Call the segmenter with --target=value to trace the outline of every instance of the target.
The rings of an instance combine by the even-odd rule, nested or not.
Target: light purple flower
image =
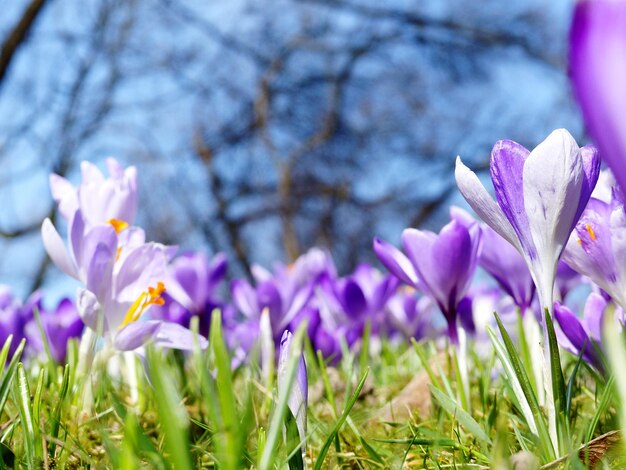
[[[560,345],[573,354],[579,356],[584,347],[583,359],[603,374],[605,370],[605,361],[601,350],[602,336],[602,319],[608,303],[601,295],[592,292],[586,302],[581,320],[566,306],[557,302],[554,307],[554,314],[563,334],[559,336]]]
[[[217,295],[217,291],[226,274],[228,263],[224,254],[218,254],[210,261],[204,252],[189,252],[179,256],[170,263],[166,282],[168,290],[165,296],[165,306],[160,310],[161,318],[189,327],[192,316],[197,316],[199,320],[199,330],[201,334],[208,336],[212,311],[217,308],[222,311],[222,316],[225,322],[231,316],[228,306]]]
[[[570,239],[564,254],[564,260],[571,268],[588,277],[601,288],[611,295],[623,309],[626,305],[626,216],[623,203],[617,197],[608,203],[592,197]]]
[[[570,74],[575,94],[581,106],[585,122],[590,134],[599,148],[602,156],[612,169],[621,188],[626,190],[626,100],[626,26],[626,2],[617,0],[584,0],[576,3],[570,35]]]
[[[281,333],[306,305],[312,294],[314,288],[310,283],[295,289],[289,284],[273,278],[269,278],[260,282],[254,287],[247,281],[243,279],[234,280],[231,285],[231,293],[233,304],[244,317],[246,321],[252,321],[258,324],[262,312],[266,307],[269,311],[270,321],[275,340],[279,340]]]
[[[374,249],[381,262],[395,275],[405,282],[423,290],[436,302],[447,320],[450,339],[454,342],[458,342],[457,323],[457,306],[467,290],[476,267],[480,242],[480,233],[477,226],[469,229],[458,221],[454,220],[444,226],[439,234],[413,229],[405,229],[402,235],[402,243],[406,256],[388,244],[377,239],[374,242]]]
[[[99,169],[90,162],[84,161],[81,164],[82,181],[78,188],[74,187],[67,179],[55,174],[50,175],[50,185],[53,198],[58,205],[59,211],[66,220],[70,220],[76,211],[80,209],[87,225],[92,226],[105,224],[112,220],[116,220],[129,225],[134,224],[137,208],[137,172],[135,167],[129,167],[125,169],[113,158],[107,158],[106,163],[110,176],[106,179]]]
[[[463,196],[478,215],[501,236],[514,246],[524,258],[534,280],[542,308],[552,308],[553,289],[557,264],[571,232],[586,205],[598,178],[600,162],[596,150],[591,147],[580,148],[565,129],[555,131],[531,152],[519,144],[511,141],[499,141],[492,150],[490,167],[497,200],[492,199],[476,175],[457,158],[456,173],[457,184]]]
[[[301,354],[296,374],[296,378],[290,391],[288,399],[288,406],[296,421],[301,441],[306,438],[307,418],[308,386],[308,381],[306,365],[303,354]],[[284,386],[285,381],[287,378],[289,358],[292,353],[291,349],[292,345],[292,334],[286,330],[283,334],[280,341],[280,350],[278,368],[278,387]]]
[[[84,283],[85,287],[78,290],[76,305],[82,320],[88,328],[103,335],[107,343],[120,350],[125,350],[149,340],[166,347],[174,345],[178,348],[193,349],[192,333],[171,323],[159,321],[145,321],[143,315],[150,307],[164,305],[163,295],[166,289],[162,280],[166,278],[168,261],[172,258],[175,248],[152,242],[146,244],[143,230],[133,227],[125,228],[118,233],[118,228],[113,224],[86,227],[81,212],[77,210],[70,220],[68,231],[68,250],[49,219],[45,219],[42,230],[44,245],[53,262],[65,273]],[[199,338],[200,346],[206,346],[206,339]]]

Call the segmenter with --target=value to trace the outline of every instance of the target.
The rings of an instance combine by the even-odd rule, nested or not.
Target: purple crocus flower
[[[402,281],[426,292],[437,304],[448,321],[448,334],[453,343],[458,343],[457,320],[457,307],[468,288],[477,263],[480,240],[480,233],[477,227],[469,229],[458,221],[454,220],[444,226],[439,234],[413,229],[406,229],[402,235],[402,243],[406,256],[390,245],[377,239],[374,240],[374,250],[383,264]]]
[[[49,346],[51,356],[57,363],[64,363],[67,351],[67,344],[70,339],[74,338],[78,339],[81,335],[84,329],[84,325],[73,302],[70,299],[66,298],[61,300],[55,309],[51,311],[46,310],[40,311],[41,328],[35,319],[31,319],[25,326],[25,336],[27,337],[28,347],[38,353],[44,353],[44,346],[41,329],[42,328]]]
[[[426,338],[435,338],[439,336],[442,329],[437,327],[437,317],[441,317],[439,321],[440,326],[444,325],[445,321],[438,309],[437,306],[429,296],[424,296],[418,297],[415,292],[410,288],[405,289],[399,289],[395,295],[391,297],[387,304],[388,320],[391,329],[398,332],[408,339],[412,338],[419,340]]]
[[[53,262],[65,273],[83,282],[86,288],[78,290],[76,306],[82,319],[88,328],[103,335],[108,344],[119,350],[135,350],[149,339],[165,347],[174,347],[178,349],[193,349],[193,335],[188,329],[176,324],[159,320],[138,321],[150,307],[163,305],[166,287],[162,281],[166,276],[168,263],[174,253],[174,249],[155,242],[146,243],[143,230],[133,227],[119,227],[115,223],[90,227],[86,225],[79,209],[70,220],[68,231],[69,251],[65,246],[60,236],[48,218],[41,227],[44,245]],[[206,339],[198,338],[202,347],[206,347]]]
[[[482,242],[482,246],[479,253],[478,264],[494,278],[505,293],[513,299],[523,315],[530,308],[535,292],[535,286],[525,261],[518,251],[508,242],[487,225],[481,223],[480,227]],[[451,207],[451,217],[469,227],[473,226],[478,223],[465,211],[457,207]]]
[[[286,327],[305,306],[312,295],[313,286],[309,284],[294,289],[292,285],[280,282],[278,279],[270,278],[259,282],[254,288],[248,281],[241,279],[234,280],[231,285],[231,292],[233,304],[244,317],[246,322],[252,322],[257,326],[262,312],[266,307],[269,311],[270,322],[276,343],[280,338],[281,333]]]
[[[592,198],[577,225],[571,237],[564,254],[564,260],[573,269],[589,278],[612,297],[622,308],[626,308],[626,215],[622,201],[616,197],[610,202],[605,202],[598,199]]]
[[[566,130],[561,129],[553,132],[531,152],[519,144],[508,140],[499,141],[492,150],[490,168],[496,195],[494,202],[474,172],[470,171],[457,157],[456,180],[461,193],[473,209],[491,228],[515,247],[525,260],[535,283],[542,309],[552,308],[553,289],[557,264],[571,232],[585,207],[598,179],[600,162],[595,149],[589,146],[580,148]]]
[[[584,0],[576,3],[570,35],[570,75],[576,97],[582,109],[585,122],[590,134],[599,148],[603,157],[614,172],[621,189],[626,189],[626,89],[624,85],[626,79],[626,2],[617,0]]]
[[[332,331],[337,331],[338,326],[345,327],[346,331],[341,333],[345,336],[348,345],[351,346],[362,337],[365,324],[369,321],[372,335],[378,335],[388,329],[386,305],[389,300],[396,292],[399,282],[393,275],[382,275],[378,270],[367,264],[362,263],[347,277],[335,279],[327,277],[322,280],[318,289],[314,300],[327,317],[327,323],[333,323]]]
[[[86,224],[92,226],[104,224],[114,219],[129,225],[133,224],[137,209],[137,172],[135,167],[129,167],[125,169],[113,158],[107,158],[106,163],[109,173],[109,178],[105,178],[98,168],[90,162],[84,161],[81,164],[82,181],[78,188],[74,187],[67,179],[55,174],[50,175],[50,185],[53,198],[58,205],[59,211],[68,222],[79,208],[85,219]]]
[[[601,333],[602,329],[602,319],[608,303],[601,295],[595,293],[591,293],[588,298],[585,305],[582,319],[580,319],[566,306],[557,302],[554,306],[554,314],[563,334],[559,339],[561,346],[572,353],[579,356],[584,347],[583,359],[592,365],[603,374],[605,370],[604,360],[600,346],[602,337]]]
[[[2,347],[10,335],[14,335],[12,341],[9,351],[10,355],[14,353],[24,335],[23,330],[25,323],[24,312],[20,301],[14,297],[9,287],[4,285],[0,285],[0,348]]]
[[[168,288],[165,299],[165,305],[160,311],[163,319],[189,327],[192,316],[198,316],[200,324],[198,329],[203,335],[208,336],[211,314],[215,308],[221,309],[223,317],[227,308],[224,302],[217,297],[216,291],[226,275],[228,263],[225,255],[221,253],[217,254],[210,262],[205,252],[189,252],[179,256],[169,265]]]
[[[306,438],[307,418],[308,386],[308,381],[306,365],[303,354],[300,354],[300,359],[296,374],[296,378],[290,391],[288,399],[288,406],[296,421],[301,441]],[[278,387],[284,386],[284,382],[287,378],[289,358],[292,353],[292,334],[286,330],[283,334],[280,341],[280,348],[278,368]]]

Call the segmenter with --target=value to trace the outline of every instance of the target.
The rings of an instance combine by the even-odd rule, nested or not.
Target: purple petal
[[[358,284],[353,279],[347,279],[341,290],[341,295],[342,305],[346,313],[353,319],[359,318],[366,313],[368,305],[362,290]]]
[[[600,173],[600,165],[601,161],[596,148],[592,146],[585,146],[580,149],[583,166],[583,178],[577,212],[571,229],[573,230],[574,226],[581,216],[586,206],[597,183]]]
[[[535,249],[530,232],[529,222],[524,203],[523,182],[523,170],[525,162],[530,153],[526,148],[515,142],[508,140],[501,140],[496,143],[492,150],[490,168],[491,176],[494,186],[496,198],[498,204],[514,229],[525,252],[531,257],[535,257]]]
[[[313,283],[308,283],[297,290],[286,313],[283,316],[279,329],[284,329],[307,305],[313,294],[314,288]]]
[[[270,318],[270,322],[274,331],[277,332],[283,316],[283,302],[281,294],[273,281],[261,282],[257,287],[257,300],[260,310],[267,308],[269,309]]]
[[[231,294],[232,300],[237,309],[248,318],[251,319],[259,315],[261,310],[257,302],[256,293],[247,281],[242,279],[235,279],[231,285]]]
[[[200,349],[206,349],[208,346],[208,341],[202,335],[196,335],[190,330],[176,323],[164,322],[160,322],[160,326],[154,338],[155,345],[170,349],[187,350],[193,350],[196,341]]]
[[[476,328],[473,316],[473,305],[472,298],[466,296],[458,303],[457,310],[459,319],[461,325],[465,331],[471,334],[476,334]]]
[[[626,74],[626,4],[622,1],[581,1],[576,3],[570,35],[570,74],[575,94],[581,107],[588,131],[598,146],[601,154],[613,171],[621,189],[626,188],[626,115],[624,111],[626,104],[626,89],[623,84]]]
[[[406,284],[415,287],[418,285],[418,277],[413,266],[409,260],[405,255],[392,245],[376,237],[373,242],[373,248],[376,255],[383,265],[395,276]]]
[[[210,264],[209,269],[209,274],[208,278],[209,286],[212,288],[221,282],[224,278],[226,274],[228,267],[228,259],[224,253],[217,253],[213,258]]]
[[[289,392],[288,405],[296,421],[301,440],[306,437],[306,427],[308,392],[308,382],[306,366],[303,355],[301,353],[295,382]],[[284,331],[280,343],[280,349],[279,362],[277,374],[279,389],[287,378],[289,360],[291,353],[292,334],[288,331]]]
[[[603,367],[602,363],[596,351],[596,348],[589,337],[587,333],[584,329],[580,321],[567,307],[557,302],[554,305],[554,315],[560,326],[562,331],[569,341],[574,349],[572,353],[578,355],[584,346],[583,357],[594,365],[598,370],[602,371]]]
[[[85,236],[85,224],[81,213],[78,209],[73,215],[68,226],[69,236],[69,249],[71,254],[74,258],[76,265],[80,268],[83,264],[83,249],[84,251],[83,243]]]
[[[583,324],[591,339],[595,340],[596,342],[600,343],[602,338],[602,328],[603,316],[608,303],[606,299],[602,295],[592,292],[587,299],[584,310]]]
[[[131,351],[140,347],[153,338],[163,323],[163,322],[156,320],[151,321],[138,321],[132,322],[122,328],[115,334],[114,341],[114,347],[119,350],[124,351]]]
[[[483,244],[479,259],[480,266],[488,272],[498,283],[507,294],[511,296],[523,312],[530,306],[535,292],[535,286],[525,261],[518,251],[508,242],[489,227],[485,225],[482,229]]]

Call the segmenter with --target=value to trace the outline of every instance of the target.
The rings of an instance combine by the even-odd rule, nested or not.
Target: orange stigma
[[[594,241],[596,240],[596,236],[594,231],[590,224],[586,224],[586,227],[585,227],[590,236],[591,240]]]
[[[160,281],[158,281],[156,287],[150,287],[141,293],[128,310],[124,319],[119,328],[121,328],[139,319],[143,313],[149,306],[154,305],[162,306],[165,302],[162,295],[166,290],[164,283]]]
[[[117,234],[118,234],[125,229],[129,227],[128,223],[122,220],[118,219],[110,219],[108,222],[114,229]]]

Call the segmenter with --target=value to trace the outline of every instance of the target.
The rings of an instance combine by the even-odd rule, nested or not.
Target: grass
[[[0,352],[0,362],[6,363],[0,378],[0,468],[113,468],[117,469],[274,468],[399,468],[512,468],[511,461],[533,455],[537,465],[524,468],[586,468],[600,460],[605,468],[624,468],[620,435],[616,433],[624,408],[620,405],[624,390],[621,380],[602,379],[577,357],[564,353],[551,359],[556,381],[559,399],[559,436],[557,446],[549,440],[547,411],[539,405],[525,355],[528,345],[517,347],[503,329],[502,334],[492,333],[495,350],[488,344],[469,344],[468,365],[469,396],[465,396],[458,361],[452,347],[423,343],[376,341],[366,333],[367,350],[354,350],[332,365],[313,352],[302,331],[295,334],[293,350],[303,350],[309,372],[308,432],[301,442],[286,402],[298,362],[295,354],[287,367],[286,385],[279,390],[275,375],[265,377],[255,350],[246,365],[231,371],[229,354],[223,340],[219,315],[214,315],[209,349],[188,354],[147,348],[144,363],[133,357],[135,369],[121,360],[119,374],[96,367],[85,381],[76,373],[78,346],[70,343],[67,366],[52,363],[49,357],[20,362],[23,345],[10,357],[8,342]],[[623,338],[611,336],[610,360],[626,361]],[[128,370],[136,370],[136,392],[125,378]],[[581,446],[596,438],[586,449]]]

